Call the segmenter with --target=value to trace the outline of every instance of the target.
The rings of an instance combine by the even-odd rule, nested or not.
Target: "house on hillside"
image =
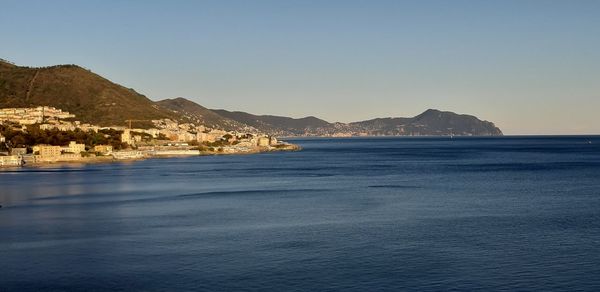
[[[94,152],[97,152],[106,155],[112,153],[113,149],[114,148],[110,145],[96,145],[94,148]]]

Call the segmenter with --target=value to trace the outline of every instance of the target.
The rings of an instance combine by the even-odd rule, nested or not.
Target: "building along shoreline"
[[[63,163],[90,163],[145,159],[159,157],[171,157],[205,155],[249,154],[276,151],[292,151],[301,149],[296,145],[280,141],[274,137],[254,130],[246,132],[227,131],[220,129],[215,129],[191,123],[182,123],[169,119],[151,120],[153,129],[132,128],[132,123],[140,120],[127,120],[128,127],[120,126],[103,127],[83,123],[75,120],[75,115],[53,107],[39,106],[31,108],[8,108],[0,109],[0,167],[13,167]]]
[[[254,149],[250,151],[223,152],[192,150],[174,150],[142,151],[134,150],[118,151],[114,152],[110,155],[98,156],[82,156],[75,159],[70,156],[65,159],[58,157],[54,159],[44,159],[28,156],[0,156],[0,168],[19,168],[40,167],[52,165],[69,165],[92,164],[128,162],[150,159],[179,158],[187,157],[202,156],[231,155],[247,155],[286,151],[300,151],[302,148],[294,144],[286,144],[286,147],[265,147]],[[11,157],[11,159],[20,163],[2,163],[6,157]]]

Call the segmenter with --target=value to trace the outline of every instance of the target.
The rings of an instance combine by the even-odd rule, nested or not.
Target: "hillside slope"
[[[162,108],[172,112],[174,114],[185,118],[194,123],[204,125],[208,127],[227,130],[240,130],[245,129],[249,131],[256,131],[255,129],[251,129],[248,125],[222,116],[217,113],[206,108],[194,102],[184,98],[178,97],[179,98],[167,99],[156,102],[156,104]]]
[[[153,101],[133,90],[114,83],[90,71],[75,65],[61,65],[39,68],[21,67],[0,61],[0,107],[29,107],[43,105],[52,106],[75,114],[77,120],[105,126],[112,125],[126,125],[125,120],[129,119],[144,120],[167,118],[177,119],[178,116],[157,106]]]
[[[470,135],[477,136],[495,136],[502,135],[502,131],[492,123],[487,121],[483,121],[474,116],[470,115],[457,114],[452,112],[430,109],[412,118],[379,118],[365,121],[350,123],[351,128],[359,129],[372,135],[428,135],[432,136],[445,135],[455,135],[466,136]]]
[[[249,113],[237,111],[228,111],[222,109],[212,110],[212,111],[222,116],[253,127],[263,132],[275,135],[303,135],[317,131],[322,128],[328,128],[332,125],[326,121],[311,116],[303,118],[293,118],[280,116],[266,115],[254,115]]]
[[[232,112],[224,110],[212,110],[220,115],[252,126],[266,133],[284,136],[325,136],[341,134],[348,135],[393,136],[409,136],[413,135],[434,136],[446,136],[450,135],[465,136],[495,136],[503,134],[493,123],[481,120],[474,116],[458,114],[451,112],[430,109],[412,118],[378,118],[365,121],[347,123],[332,123],[313,117],[309,117],[297,119],[287,117],[264,115],[255,115],[243,112]]]
[[[136,120],[135,127],[151,127],[150,120],[167,118],[181,122],[191,122],[213,128],[245,132],[261,132],[278,136],[384,135],[390,136],[407,135],[470,135],[479,136],[502,135],[501,131],[491,122],[479,120],[477,117],[430,109],[421,114],[411,118],[380,118],[347,124],[343,123],[333,123],[311,116],[303,118],[294,118],[270,115],[256,115],[239,111],[211,110],[184,98],[165,99],[156,103],[133,90],[114,83],[88,70],[75,65],[61,65],[39,68],[21,67],[0,59],[0,108],[13,107],[53,106],[76,115],[76,120],[103,126],[124,125],[128,119]]]

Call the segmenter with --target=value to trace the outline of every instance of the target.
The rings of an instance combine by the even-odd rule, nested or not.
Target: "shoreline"
[[[451,137],[455,139],[484,138],[494,139],[503,138],[524,138],[535,137],[548,138],[565,137],[569,138],[588,137],[600,137],[600,133],[592,134],[514,134],[492,135],[452,135],[454,136],[446,135],[412,135],[414,136],[406,135],[377,135],[355,136],[282,136],[281,139],[289,140],[316,139],[349,139],[358,138],[356,139],[365,138],[379,138],[383,139],[390,138],[449,138]]]
[[[31,168],[36,168],[59,165],[80,165],[103,164],[120,163],[118,162],[128,163],[152,159],[159,159],[178,158],[204,156],[244,155],[249,155],[276,152],[291,152],[302,151],[301,147],[295,144],[289,144],[289,146],[285,148],[278,148],[256,149],[251,151],[239,152],[213,152],[201,151],[197,154],[180,154],[182,155],[172,154],[161,155],[146,153],[143,157],[119,159],[111,155],[90,157],[82,157],[78,160],[64,161],[46,161],[30,163],[26,163],[20,166],[15,165],[5,166],[0,166],[0,173],[4,170]]]

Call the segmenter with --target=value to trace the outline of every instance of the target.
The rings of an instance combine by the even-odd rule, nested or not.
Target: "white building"
[[[131,134],[131,131],[129,129],[125,129],[122,134],[121,137],[121,142],[126,143],[130,145],[134,144]]]
[[[264,147],[268,147],[270,144],[270,138],[268,137],[259,137],[257,140],[257,146]]]
[[[62,119],[73,118],[76,116],[69,113],[53,107],[43,106],[39,106],[32,108],[4,108],[0,109],[0,121],[7,121],[16,122],[25,125],[30,124],[41,123],[47,120],[57,120]]]
[[[23,164],[23,160],[22,156],[18,155],[14,155],[10,156],[0,156],[0,166],[20,166]]]
[[[70,141],[69,145],[68,146],[63,148],[63,151],[66,152],[78,154],[85,151],[85,144],[79,144],[74,141]]]

